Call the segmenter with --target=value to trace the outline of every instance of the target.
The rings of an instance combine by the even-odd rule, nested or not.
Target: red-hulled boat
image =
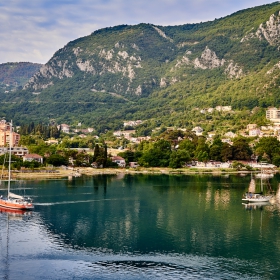
[[[31,212],[27,210],[18,209],[15,209],[5,208],[0,206],[0,213],[6,213],[13,216],[22,216],[28,213],[29,215]]]
[[[9,158],[8,177],[8,190],[7,195],[6,197],[0,196],[0,207],[6,208],[8,209],[27,210],[32,210],[34,207],[30,198],[28,198],[10,192],[11,174],[11,156],[12,136],[12,120],[9,125],[10,125],[10,129],[9,152]]]
[[[3,208],[19,210],[32,210],[34,207],[31,200],[22,196],[17,195],[10,192],[9,192],[7,197],[1,198],[0,199],[0,207]]]

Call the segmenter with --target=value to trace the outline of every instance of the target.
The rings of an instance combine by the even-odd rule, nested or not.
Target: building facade
[[[0,146],[9,146],[10,144],[10,139],[11,141],[11,145],[12,147],[17,146],[19,145],[20,137],[20,135],[12,130],[11,132],[10,123],[5,120],[1,120],[0,123]]]
[[[269,107],[267,111],[266,109],[266,118],[271,121],[273,122],[277,122],[280,123],[280,109],[274,108],[276,107],[271,107],[270,109]]]

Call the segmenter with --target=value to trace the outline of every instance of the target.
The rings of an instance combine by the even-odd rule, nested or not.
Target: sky
[[[57,50],[63,47],[69,42],[78,38],[86,36],[98,29],[122,24],[135,25],[141,23],[149,23],[157,25],[176,25],[209,21],[229,15],[240,10],[271,3],[276,1],[256,0],[0,0],[0,63],[13,62],[29,62],[46,64]]]

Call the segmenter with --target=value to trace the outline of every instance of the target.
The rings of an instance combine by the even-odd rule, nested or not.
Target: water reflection
[[[25,227],[17,225],[18,233],[29,229],[29,244],[35,243],[32,259],[38,263],[53,258],[58,261],[52,264],[56,270],[56,278],[60,278],[63,265],[58,259],[68,261],[67,271],[78,278],[78,272],[86,279],[90,279],[90,272],[98,275],[97,279],[116,279],[118,275],[122,279],[131,279],[132,275],[137,279],[155,279],[158,273],[161,279],[187,278],[189,274],[191,279],[195,277],[217,279],[238,279],[241,275],[256,276],[257,268],[266,263],[261,272],[261,277],[270,279],[279,274],[280,244],[279,224],[280,220],[278,204],[260,205],[241,205],[241,198],[250,181],[250,176],[240,178],[236,176],[220,177],[205,176],[127,175],[123,177],[99,175],[91,178],[76,178],[70,182],[66,180],[48,181],[39,182],[33,194],[37,196],[35,208],[32,219],[25,223]],[[272,182],[272,188],[277,189],[276,202],[280,197],[276,175]],[[21,253],[20,258],[25,260],[25,253]],[[76,258],[82,261],[75,263]]]
[[[223,187],[225,178],[215,178],[211,184],[207,184],[208,178],[201,177],[197,178],[158,176],[127,176],[123,179],[105,176],[98,176],[92,179],[94,191],[85,192],[80,188],[69,194],[69,199],[64,194],[64,199],[50,205],[48,211],[41,211],[49,230],[55,231],[59,228],[62,236],[66,237],[67,243],[71,242],[73,246],[84,248],[97,248],[102,247],[119,253],[125,250],[146,253],[155,251],[164,252],[197,252],[218,254],[227,248],[223,246],[217,247],[216,243],[225,233],[229,246],[233,246],[234,240],[230,240],[230,234],[225,231],[225,227],[231,231],[238,231],[239,223],[235,224],[236,216],[239,203],[236,205],[232,204],[231,189]],[[89,188],[89,181],[83,185],[83,189]],[[104,198],[104,188],[107,190]]]
[[[264,207],[273,205],[269,202],[259,202],[257,203],[241,203],[243,204],[245,209],[248,210],[263,210],[264,208]]]

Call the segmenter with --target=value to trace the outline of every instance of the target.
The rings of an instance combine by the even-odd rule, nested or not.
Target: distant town
[[[109,132],[105,135],[96,135],[93,127],[84,128],[81,123],[73,126],[64,123],[60,124],[53,124],[53,128],[59,133],[55,137],[43,137],[43,128],[33,127],[31,133],[24,133],[21,127],[10,128],[10,123],[4,119],[0,121],[0,156],[4,157],[10,146],[13,155],[21,159],[18,168],[39,167],[45,165],[52,165],[90,166],[94,168],[112,167],[131,168],[160,166],[178,168],[184,167],[219,168],[230,168],[234,166],[234,162],[239,162],[239,167],[260,168],[260,161],[266,162],[272,168],[280,166],[280,113],[280,109],[273,107],[266,109],[266,118],[270,125],[262,126],[249,122],[245,130],[237,132],[228,131],[222,135],[217,136],[215,131],[205,133],[202,127],[196,126],[189,131],[184,128],[168,127],[156,136],[149,135],[145,136],[136,136],[137,127],[144,124],[146,120],[128,120],[123,123],[123,129]],[[200,109],[201,114],[214,112],[214,110],[228,112],[232,110],[230,106],[218,106],[214,108]],[[274,139],[274,152],[266,151],[269,139]],[[157,155],[157,148],[158,143],[168,152]],[[158,160],[147,159],[146,153],[150,153],[154,159],[158,156]],[[243,142],[236,148],[237,139],[241,138]],[[164,162],[161,158],[166,158]],[[159,128],[155,128],[154,132]],[[214,153],[214,145],[216,150]]]

